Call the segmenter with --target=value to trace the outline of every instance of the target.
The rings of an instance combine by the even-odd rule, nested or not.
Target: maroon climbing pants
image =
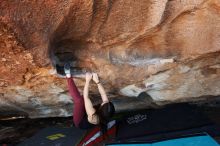
[[[76,127],[79,127],[79,125],[81,121],[86,113],[85,111],[84,100],[82,96],[80,94],[72,78],[67,78],[68,85],[70,96],[71,94],[74,103],[73,114],[74,115],[73,118],[74,123]]]

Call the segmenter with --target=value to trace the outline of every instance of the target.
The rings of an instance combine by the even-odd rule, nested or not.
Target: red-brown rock
[[[162,101],[181,101],[199,99],[199,97],[211,97],[220,95],[220,0],[183,0],[179,1],[157,0],[70,0],[63,0],[57,1],[53,0],[41,1],[26,0],[16,1],[1,0],[0,5],[0,64],[0,107],[6,111],[18,111],[26,113],[31,117],[58,116],[66,116],[71,115],[71,109],[72,103],[71,99],[68,95],[64,79],[59,78],[51,73],[55,64],[63,65],[63,60],[69,57],[76,66],[84,70],[96,72],[99,74],[108,93],[111,98],[122,96],[122,103],[129,96],[134,97],[138,96],[141,92],[147,92],[157,104]],[[76,79],[78,86],[82,90],[84,81],[83,79]],[[94,84],[92,88],[93,95],[97,95],[97,91]],[[124,107],[129,107],[130,103]]]

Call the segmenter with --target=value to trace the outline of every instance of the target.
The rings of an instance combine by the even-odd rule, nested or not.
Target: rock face
[[[27,0],[15,1],[1,0],[0,6],[0,101],[1,115],[15,114],[33,117],[68,116],[72,114],[72,102],[67,90],[65,80],[54,74],[53,70],[55,69],[57,65],[62,66],[65,61],[71,61],[73,65],[82,71],[92,71],[98,73],[108,94],[115,102],[117,111],[133,107],[137,105],[147,106],[147,100],[127,102],[143,93],[150,95],[155,103],[168,102],[190,101],[201,98],[207,100],[220,95],[220,0],[214,0],[99,0],[63,0],[31,1]],[[77,84],[82,92],[84,79],[76,79]],[[97,97],[98,93],[95,85],[92,85],[92,96]]]

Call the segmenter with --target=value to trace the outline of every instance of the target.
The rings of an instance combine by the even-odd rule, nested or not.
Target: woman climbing
[[[64,71],[66,75],[70,94],[72,96],[74,104],[73,115],[73,120],[76,127],[83,129],[87,129],[92,127],[95,125],[100,125],[103,132],[104,131],[105,131],[107,127],[107,124],[110,119],[113,115],[115,111],[114,105],[110,102],[102,85],[96,73],[86,73],[86,82],[84,87],[83,96],[83,98],[80,94],[72,78],[71,79],[70,66],[71,65],[67,64],[64,67]],[[102,99],[102,103],[98,105],[94,106],[93,105],[89,97],[89,87],[91,79],[95,82],[98,87],[98,89]]]

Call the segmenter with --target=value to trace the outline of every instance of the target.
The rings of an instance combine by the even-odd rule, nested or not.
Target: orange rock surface
[[[190,101],[200,99],[210,99],[220,95],[220,0],[92,0],[59,0],[35,1],[29,0],[15,1],[1,0],[0,6],[0,106],[2,113],[8,112],[23,113],[28,116],[33,117],[64,116],[68,116],[72,114],[72,102],[67,90],[65,80],[54,74],[54,68],[57,63],[62,65],[66,54],[71,54],[71,61],[79,68],[83,70],[97,72],[102,80],[103,84],[112,100],[122,101],[119,107],[116,103],[116,110],[122,110],[122,104],[125,109],[132,108],[138,103],[130,102],[124,102],[129,98],[138,97],[140,93],[145,92],[150,95],[155,103],[168,102]],[[80,90],[83,90],[84,79],[75,79]],[[99,95],[94,84],[91,91],[94,96]],[[146,105],[140,103],[143,107]]]

